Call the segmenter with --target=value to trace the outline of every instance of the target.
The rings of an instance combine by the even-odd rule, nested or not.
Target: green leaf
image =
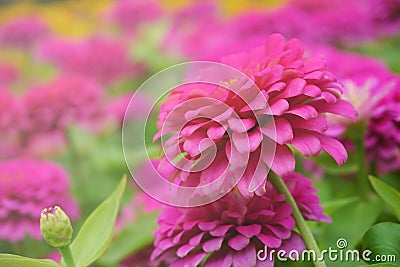
[[[395,262],[391,261],[390,263],[400,264],[400,225],[392,222],[384,222],[375,225],[370,228],[365,234],[362,242],[363,250],[368,250],[372,251],[372,255],[370,257],[373,261],[377,255],[384,256],[394,255],[395,259]]]
[[[383,182],[379,179],[375,177],[369,175],[369,179],[373,187],[377,193],[394,212],[394,213],[398,219],[399,221],[400,219],[400,192],[395,189],[387,184]]]
[[[109,266],[113,263],[118,263],[128,255],[138,251],[143,248],[149,245],[154,241],[152,235],[156,226],[156,222],[158,213],[151,213],[140,217],[132,223],[122,230],[118,234],[105,255],[100,260],[101,264],[105,266]]]
[[[374,224],[380,213],[382,208],[382,203],[379,198],[366,202],[361,201],[357,202],[349,201],[347,205],[342,205],[327,213],[332,219],[332,224],[323,224],[319,225],[319,233],[317,237],[321,248],[326,248],[335,246],[337,239],[343,238],[347,240],[349,249],[354,248],[361,239],[366,231]],[[338,262],[329,264],[329,266],[337,266]]]
[[[8,254],[0,254],[0,266],[15,267],[59,267],[59,265],[53,261],[52,260],[42,259],[35,259],[23,257],[18,255]]]
[[[102,255],[109,245],[112,239],[113,235],[114,226],[119,209],[121,198],[125,189],[126,183],[126,177],[124,177],[119,184],[114,192],[90,214],[84,223],[75,239],[71,245],[72,254],[77,267],[84,267],[89,265],[99,258]]]

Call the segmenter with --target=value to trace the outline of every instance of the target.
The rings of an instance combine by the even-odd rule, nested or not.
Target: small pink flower
[[[383,173],[400,170],[400,92],[400,81],[398,78],[395,93],[385,98],[375,110],[373,115],[368,125],[365,142],[368,160],[376,163],[377,170],[379,173]]]
[[[329,69],[337,76],[344,86],[344,91],[342,98],[350,102],[355,108],[358,114],[357,121],[368,121],[383,99],[392,93],[395,88],[396,78],[383,63],[376,59],[367,56],[335,50],[335,49],[324,47],[326,48],[316,48],[315,51],[325,57],[329,63]],[[330,124],[329,134],[333,136],[340,136],[351,123],[348,119],[332,115],[327,117]]]
[[[319,58],[305,56],[301,43],[296,39],[285,42],[283,36],[276,34],[269,37],[265,45],[250,52],[224,58],[222,62],[235,68],[247,75],[257,86],[230,91],[218,85],[202,84],[187,84],[173,89],[161,107],[158,125],[160,130],[156,138],[169,134],[166,143],[166,152],[158,167],[159,172],[167,179],[185,186],[194,186],[203,185],[216,180],[222,175],[232,176],[240,176],[243,168],[245,169],[237,186],[243,195],[250,196],[259,189],[262,194],[268,167],[280,176],[284,176],[293,172],[295,167],[294,155],[288,146],[290,144],[305,156],[315,156],[325,150],[334,158],[339,165],[346,161],[347,153],[343,145],[335,139],[324,134],[328,127],[324,114],[329,113],[337,114],[355,120],[356,112],[350,103],[340,98],[343,89],[332,73],[327,70],[325,61]],[[195,161],[204,153],[211,153],[215,149],[215,159],[200,172],[190,171],[185,164],[188,160]],[[183,153],[185,157],[173,165],[170,161]],[[262,149],[276,146],[274,156]]]
[[[23,47],[25,48],[31,46],[36,42],[46,36],[50,32],[47,26],[40,18],[32,16],[26,17],[18,18],[9,22],[2,26],[0,30],[0,44],[4,46],[15,47]]]
[[[27,122],[27,130],[30,136],[40,133],[47,133],[55,131],[63,131],[71,123],[78,123],[89,124],[101,114],[101,107],[103,99],[103,88],[93,81],[79,76],[66,74],[58,77],[49,83],[38,85],[28,89],[22,97],[21,101],[26,110]]]
[[[109,38],[97,36],[80,42],[75,42],[52,39],[42,43],[37,52],[39,58],[53,62],[60,68],[66,72],[85,76],[96,80],[103,83],[110,83],[129,76],[135,76],[143,70],[142,66],[135,62],[132,62],[129,57],[127,47],[123,44]]]
[[[37,239],[41,238],[39,223],[41,211],[45,208],[54,205],[59,205],[75,220],[78,216],[78,208],[75,202],[69,194],[69,181],[67,175],[61,167],[49,162],[42,162],[19,158],[0,162],[0,239],[4,239],[12,242],[16,242],[20,241],[26,236]]]
[[[299,173],[294,173],[282,178],[292,195],[304,217],[307,220],[317,221],[324,222],[330,222],[333,220],[323,213],[323,209],[319,202],[319,197],[315,194],[317,190],[313,186],[311,180],[303,176]]]
[[[203,261],[205,266],[213,266],[217,264],[222,267],[233,266],[256,266],[256,252],[266,246],[270,249],[295,250],[301,252],[304,248],[303,240],[292,230],[296,224],[291,215],[292,210],[290,205],[285,202],[285,196],[276,193],[270,184],[267,193],[260,197],[256,196],[251,199],[245,199],[237,191],[233,191],[217,201],[202,207],[188,208],[165,207],[158,219],[159,229],[154,233],[155,239],[155,248],[151,257],[153,261],[171,266],[197,266]],[[264,262],[265,266],[273,266],[273,258],[268,257]]]

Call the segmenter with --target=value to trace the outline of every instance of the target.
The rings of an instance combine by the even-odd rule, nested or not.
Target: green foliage
[[[41,259],[36,259],[28,258],[16,255],[8,254],[0,254],[0,266],[9,267],[55,267],[59,266],[58,264],[51,260]]]
[[[152,236],[156,226],[157,213],[143,215],[134,221],[134,223],[129,224],[122,230],[117,234],[114,240],[106,254],[100,260],[100,264],[105,266],[109,266],[115,263],[121,262],[124,258],[130,254],[134,253],[152,243],[154,238]]]
[[[113,236],[114,226],[119,209],[121,200],[126,184],[126,177],[124,177],[119,184],[115,191],[101,204],[97,207],[85,221],[78,234],[71,245],[72,254],[77,267],[81,267],[88,266],[100,257],[105,252],[111,241]]]
[[[395,264],[400,265],[400,224],[389,222],[385,222],[374,225],[370,228],[365,234],[363,238],[363,249],[372,251],[371,259],[375,259],[376,255],[385,256],[394,255],[396,260]]]
[[[396,216],[400,222],[400,192],[395,189],[377,178],[373,176],[370,176],[369,179],[374,189],[378,194],[393,211]]]

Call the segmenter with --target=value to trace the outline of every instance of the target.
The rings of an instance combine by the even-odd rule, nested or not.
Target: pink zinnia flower
[[[335,76],[327,70],[325,61],[320,58],[306,57],[299,41],[295,38],[286,43],[282,35],[274,34],[269,37],[265,45],[250,52],[228,57],[221,61],[241,71],[249,77],[258,86],[235,91],[230,91],[218,85],[202,84],[187,84],[173,89],[166,101],[162,104],[158,124],[160,131],[155,137],[170,134],[166,142],[166,152],[158,167],[161,174],[167,179],[186,186],[196,186],[206,184],[217,179],[228,170],[231,177],[240,175],[243,167],[245,170],[237,186],[243,195],[250,196],[259,189],[262,194],[268,167],[280,176],[284,176],[293,172],[295,167],[294,155],[288,146],[290,144],[305,156],[315,156],[325,149],[340,165],[347,160],[347,152],[340,142],[324,133],[329,128],[323,113],[333,113],[355,119],[356,113],[351,104],[341,99],[342,87],[336,80]],[[196,160],[201,154],[206,152],[215,143],[216,155],[212,163],[200,172],[190,172],[186,166],[182,169],[178,167],[188,160]],[[276,147],[273,160],[271,160],[272,155],[261,148]],[[186,156],[176,164],[172,164],[170,160],[182,154]]]
[[[197,266],[204,261],[205,266],[213,266],[217,264],[222,267],[229,266],[256,266],[257,251],[266,247],[281,250],[297,250],[302,251],[304,247],[303,241],[293,230],[295,222],[291,215],[292,209],[290,205],[286,203],[284,195],[278,194],[269,183],[267,193],[262,196],[256,196],[251,199],[245,199],[237,191],[233,191],[217,201],[205,206],[190,208],[165,207],[158,219],[159,229],[154,233],[155,239],[155,248],[151,256],[152,260],[172,266]],[[269,256],[264,266],[273,266]],[[210,257],[206,258],[209,253]]]
[[[400,89],[400,80],[397,80],[395,95],[385,98],[376,109],[368,125],[365,142],[368,160],[376,163],[377,170],[379,173],[383,173],[391,171],[395,171],[400,169]]]
[[[50,32],[47,26],[40,18],[31,16],[27,17],[18,18],[9,22],[2,26],[0,30],[0,44],[11,47],[28,47],[32,45],[39,40],[46,36]]]
[[[34,135],[40,133],[46,133],[54,131],[64,131],[66,127],[72,123],[82,123],[89,126],[101,114],[103,97],[103,90],[101,86],[89,79],[74,75],[62,75],[46,84],[38,85],[31,88],[22,96],[22,102],[27,111],[28,124],[27,129],[29,135]]]
[[[43,43],[38,49],[39,58],[51,61],[67,73],[71,73],[81,75],[92,78],[100,82],[112,82],[128,76],[135,76],[142,71],[142,66],[135,62],[132,62],[129,57],[127,47],[123,44],[109,38],[97,36],[80,42],[74,42],[58,40],[49,40]]]
[[[317,190],[313,186],[311,180],[305,177],[299,173],[292,173],[282,179],[286,182],[285,183],[292,195],[297,204],[305,219],[308,220],[323,222],[332,222],[331,218],[324,214],[322,206],[319,203],[319,197],[315,194]]]
[[[39,220],[41,212],[44,208],[54,205],[59,205],[66,211],[71,218],[77,218],[78,214],[78,209],[76,203],[69,194],[69,181],[67,175],[61,167],[49,162],[40,162],[27,159],[15,159],[1,162],[0,163],[0,238],[13,242],[21,241],[26,236],[37,239],[41,239],[39,224]]]
[[[362,55],[340,51],[330,48],[316,48],[314,51],[326,58],[329,63],[327,67],[337,76],[344,86],[344,91],[342,98],[350,102],[355,108],[358,114],[357,121],[367,121],[372,115],[383,99],[392,93],[395,88],[396,78],[382,62],[374,58]],[[330,124],[329,134],[333,136],[340,136],[351,122],[347,119],[333,115],[328,117]]]

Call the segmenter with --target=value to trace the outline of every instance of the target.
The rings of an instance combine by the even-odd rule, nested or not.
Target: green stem
[[[366,163],[366,156],[365,158],[366,153],[363,142],[362,140],[358,140],[356,144],[356,148],[358,167],[359,167],[357,175],[357,183],[361,198],[364,199],[368,198],[368,195],[370,191],[369,183],[367,178],[368,174]]]
[[[58,248],[58,249],[62,256],[62,258],[64,262],[66,267],[75,267],[75,265],[72,254],[70,247],[71,246],[63,246],[65,247]]]
[[[307,249],[314,251],[316,255],[317,259],[314,263],[314,267],[326,267],[326,263],[324,261],[321,257],[321,253],[316,241],[313,236],[313,235],[301,213],[293,197],[282,178],[277,175],[270,175],[270,180],[273,185],[278,192],[285,195],[287,202],[292,206],[293,212],[293,216],[296,222],[296,225],[302,237]]]

